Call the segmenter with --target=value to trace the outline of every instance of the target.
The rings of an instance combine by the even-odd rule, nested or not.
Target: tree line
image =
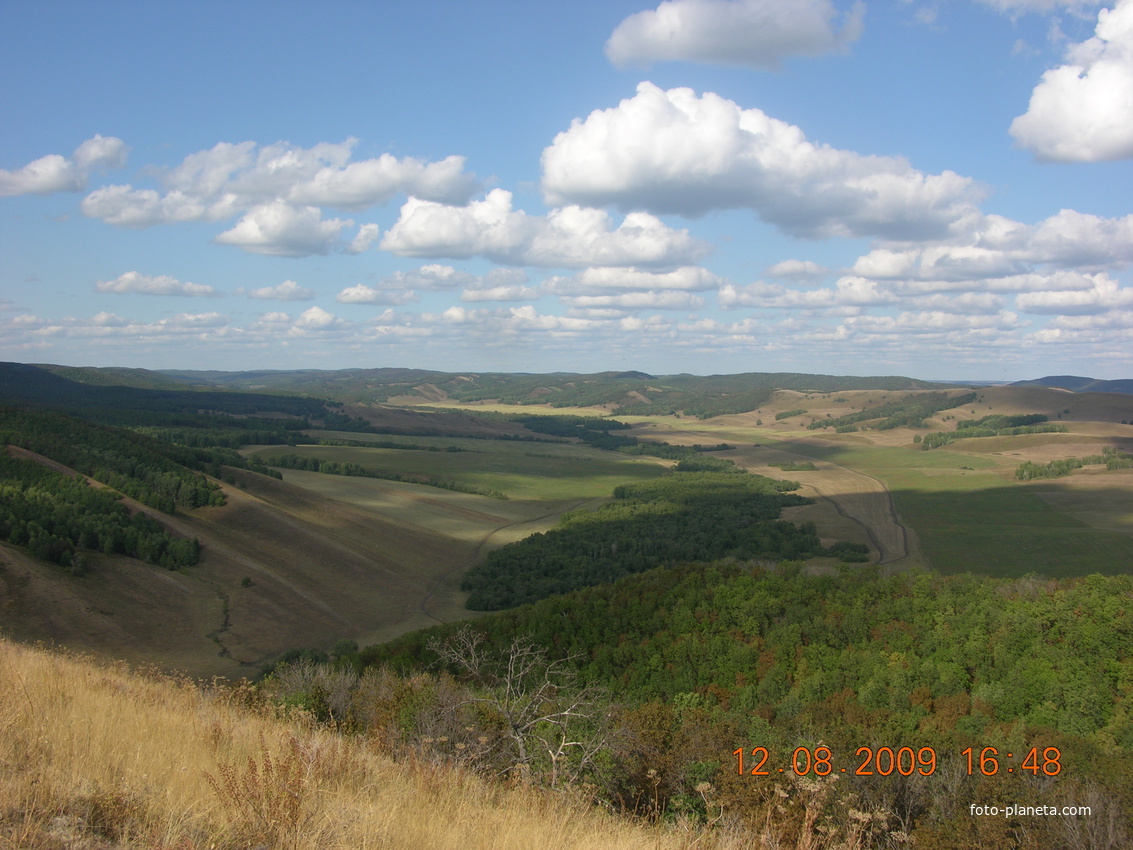
[[[118,494],[88,486],[83,478],[64,475],[30,459],[11,457],[7,451],[0,450],[0,538],[14,545],[26,547],[32,555],[68,568],[76,576],[85,572],[89,551],[97,551],[107,554],[124,554],[171,570],[197,563],[200,546],[196,539],[178,538],[168,533],[153,519],[140,512],[132,513],[120,502]]]
[[[460,492],[488,496],[492,498],[508,500],[507,494],[497,490],[477,487],[428,475],[414,475],[364,467],[357,463],[322,460],[315,457],[308,457],[290,453],[290,454],[261,458],[269,467],[317,472],[324,474],[381,479],[435,487]]]
[[[496,610],[606,582],[664,565],[732,555],[740,558],[793,559],[831,554],[852,560],[866,560],[868,549],[860,544],[843,543],[834,551],[822,547],[813,523],[796,524],[779,519],[782,508],[813,501],[786,491],[798,488],[798,483],[773,480],[732,468],[728,471],[699,471],[707,464],[724,466],[729,461],[704,457],[682,460],[673,474],[648,482],[615,487],[613,500],[594,511],[576,511],[564,516],[557,527],[496,549],[466,573],[461,588],[471,594],[466,604],[471,610]]]
[[[1015,477],[1021,481],[1062,477],[1070,474],[1074,471],[1088,465],[1105,465],[1108,471],[1133,468],[1133,454],[1121,452],[1115,447],[1106,447],[1101,454],[1082,457],[1075,457],[1053,460],[1045,464],[1039,464],[1029,461],[1025,462],[1016,468]]]

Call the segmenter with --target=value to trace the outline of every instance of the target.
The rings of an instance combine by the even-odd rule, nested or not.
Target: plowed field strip
[[[838,513],[861,526],[878,552],[878,564],[886,564],[909,556],[908,531],[898,518],[890,492],[881,481],[868,475],[825,461],[813,461],[818,470],[794,473],[754,461],[737,454],[732,456],[738,465],[754,473],[774,478],[791,478],[800,482],[802,495],[813,495],[830,501]],[[785,460],[804,462],[812,459],[781,452]]]

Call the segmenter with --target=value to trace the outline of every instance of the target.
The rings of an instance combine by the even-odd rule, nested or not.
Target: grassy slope
[[[200,564],[176,574],[126,558],[92,555],[90,572],[82,578],[67,576],[58,567],[32,559],[16,547],[4,547],[0,556],[0,578],[9,590],[0,613],[5,628],[18,638],[49,641],[201,675],[251,675],[267,659],[295,646],[328,647],[342,637],[376,641],[462,613],[455,588],[442,586],[447,573],[474,558],[478,542],[322,496],[263,476],[235,470],[231,472],[247,489],[225,485],[228,505],[169,515],[150,513],[176,534],[199,537],[203,545]],[[401,485],[407,499],[422,489]]]
[[[193,850],[269,847],[293,850],[354,850],[377,847],[502,850],[539,847],[598,850],[627,848],[740,847],[714,837],[628,824],[566,798],[519,787],[494,786],[451,767],[397,764],[366,739],[346,739],[298,720],[287,722],[264,712],[241,707],[239,699],[182,682],[135,676],[126,671],[33,650],[0,639],[0,815],[0,847],[24,850],[162,848]]]

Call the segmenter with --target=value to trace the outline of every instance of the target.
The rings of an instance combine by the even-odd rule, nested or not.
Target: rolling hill
[[[1016,382],[1010,386],[1039,386],[1063,388],[1076,392],[1088,392],[1133,393],[1133,379],[1103,380],[1078,376],[1049,376],[1041,378],[1025,381]]]

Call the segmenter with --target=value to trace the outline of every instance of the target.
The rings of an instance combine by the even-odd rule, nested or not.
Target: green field
[[[917,533],[923,551],[933,567],[945,573],[973,572],[1002,576],[1020,576],[1032,572],[1062,577],[1100,573],[1133,572],[1133,536],[1095,528],[1067,513],[1055,509],[1029,486],[1010,477],[1018,461],[1003,458],[941,450],[923,451],[894,447],[874,446],[830,447],[782,440],[776,446],[859,470],[882,480],[891,491],[900,518]],[[1123,499],[1129,497],[1116,477],[1110,483]],[[1103,477],[1096,483],[1103,491],[1107,485]],[[1032,435],[1041,442],[1046,435]]]
[[[1102,474],[1090,480],[1088,489],[1062,498],[1042,497],[1036,487],[1015,480],[1013,474],[1021,459],[1014,455],[1065,443],[1096,442],[1099,447],[1113,441],[1093,434],[1042,434],[970,439],[928,452],[909,446],[876,444],[871,432],[839,435],[767,427],[775,420],[764,410],[764,427],[754,427],[755,415],[749,413],[750,426],[738,418],[705,422],[669,417],[618,417],[642,427],[633,434],[674,442],[713,442],[722,440],[742,446],[757,445],[831,463],[877,478],[889,489],[901,521],[916,533],[921,551],[931,566],[945,573],[973,572],[1003,576],[1019,576],[1032,572],[1055,576],[1077,576],[1094,572],[1124,573],[1133,571],[1133,538],[1108,517],[1093,523],[1087,514],[1073,515],[1068,508],[1086,503],[1120,505],[1133,503],[1128,476]],[[1048,481],[1046,489],[1059,487]]]
[[[653,458],[635,457],[599,450],[580,444],[449,438],[403,437],[390,439],[421,445],[458,446],[462,452],[335,446],[257,447],[250,453],[262,457],[291,454],[360,465],[364,468],[408,475],[434,476],[440,480],[505,493],[510,499],[550,501],[608,497],[619,484],[652,479],[663,474],[667,465]]]

